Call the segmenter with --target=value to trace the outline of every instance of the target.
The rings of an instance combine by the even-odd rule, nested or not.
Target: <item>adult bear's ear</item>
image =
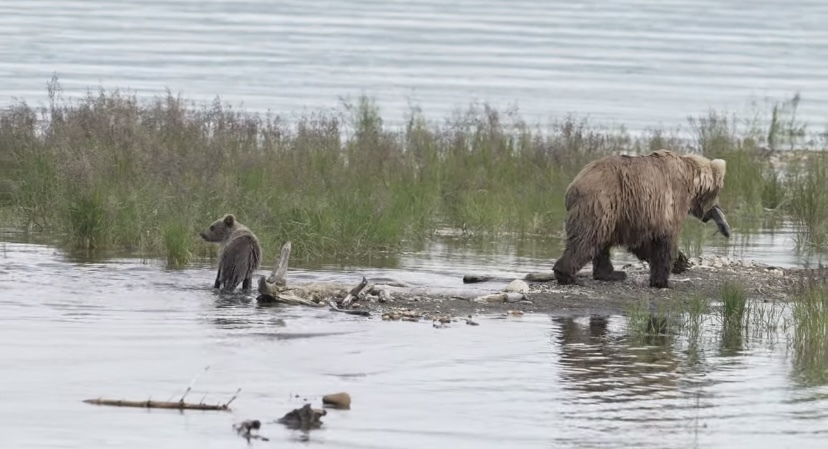
[[[712,159],[711,162],[711,166],[719,179],[724,178],[726,171],[726,161],[723,159]]]
[[[229,214],[224,217],[224,222],[228,227],[232,227],[235,221],[235,218],[233,214]]]

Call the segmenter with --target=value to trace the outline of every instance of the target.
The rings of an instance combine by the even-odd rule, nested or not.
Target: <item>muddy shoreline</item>
[[[528,282],[530,292],[524,293],[525,301],[507,301],[484,302],[467,297],[428,295],[396,294],[390,302],[383,303],[368,301],[360,301],[360,307],[371,312],[374,318],[408,309],[422,316],[422,320],[442,316],[450,316],[459,319],[471,316],[504,315],[510,311],[520,311],[526,313],[539,313],[555,316],[601,316],[624,315],[632,305],[648,299],[650,309],[654,311],[661,306],[678,301],[685,301],[694,295],[717,299],[725,282],[730,281],[743,287],[749,299],[767,302],[787,301],[800,276],[805,270],[801,268],[786,269],[760,265],[735,263],[725,266],[717,266],[696,264],[683,273],[670,275],[670,289],[655,289],[648,286],[648,269],[642,264],[623,267],[629,277],[624,282],[604,282],[592,280],[590,271],[585,269],[578,274],[584,286],[571,285],[561,286],[553,280],[546,282]],[[498,280],[480,284],[495,292],[504,290],[509,281]]]

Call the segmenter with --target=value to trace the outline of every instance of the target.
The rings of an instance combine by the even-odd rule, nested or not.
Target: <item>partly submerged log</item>
[[[362,281],[348,293],[346,297],[342,301],[342,307],[348,307],[351,303],[368,284],[367,278],[363,277]]]
[[[340,309],[334,301],[329,301],[328,303],[331,310],[334,311],[353,315],[364,316],[370,316],[370,312],[365,310]]]
[[[82,401],[88,404],[123,407],[150,408],[165,409],[188,410],[228,411],[230,411],[229,402],[225,404],[202,404],[188,403],[181,401],[154,401],[150,400],[142,401],[136,401],[109,399],[89,399]]]
[[[333,311],[355,315],[370,316],[370,312],[363,310],[353,310],[354,302],[368,296],[381,303],[393,301],[392,294],[406,297],[429,296],[427,289],[396,284],[392,282],[382,283],[370,283],[365,277],[354,287],[339,283],[324,283],[318,282],[292,286],[286,281],[292,242],[288,241],[282,247],[274,268],[269,276],[260,276],[258,283],[259,296],[255,299],[261,304],[276,304],[299,305],[313,307],[322,307],[327,306]],[[453,292],[451,296],[468,300],[480,296],[480,291]],[[467,283],[498,279],[490,276],[481,276],[474,278],[463,279]],[[514,294],[503,301],[516,301]],[[508,278],[499,278],[505,281],[514,281]]]
[[[287,285],[287,273],[292,242],[288,241],[282,247],[274,268],[268,277],[261,276],[259,280],[257,303],[279,303],[291,305],[300,305],[314,307],[323,307],[327,305],[336,311],[361,315],[371,315],[364,311],[349,311],[332,305],[332,298],[341,297],[344,287],[338,284],[330,284],[314,283],[291,287]],[[341,301],[343,307],[348,307],[359,295],[369,282],[364,276],[362,281],[355,287],[350,290]]]
[[[305,404],[303,407],[292,410],[276,421],[292,429],[298,430],[300,429],[306,431],[313,429],[317,429],[322,426],[321,417],[327,414],[326,410],[313,409],[310,404]]]

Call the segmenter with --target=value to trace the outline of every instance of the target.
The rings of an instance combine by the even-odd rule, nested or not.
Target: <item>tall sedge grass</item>
[[[818,269],[801,278],[797,285],[793,301],[790,327],[793,331],[791,341],[793,356],[793,369],[794,377],[805,384],[828,385],[828,272],[824,269]]]
[[[528,125],[513,111],[500,112],[476,103],[441,122],[428,122],[415,108],[402,129],[387,128],[377,107],[366,97],[338,112],[313,112],[288,122],[271,114],[251,114],[220,103],[193,105],[170,93],[141,103],[135,96],[101,90],[77,99],[65,99],[56,78],[49,83],[49,105],[37,108],[20,101],[0,112],[0,207],[23,228],[65,236],[67,244],[88,247],[118,247],[146,254],[166,254],[171,265],[186,265],[192,257],[212,254],[215,248],[200,241],[196,232],[225,213],[233,213],[258,234],[266,251],[276,251],[285,240],[293,241],[292,259],[338,258],[389,251],[427,240],[440,226],[462,229],[467,236],[494,235],[562,237],[564,214],[563,195],[567,185],[586,162],[607,154],[648,152],[663,147],[728,159],[728,175],[721,202],[735,228],[773,207],[817,224],[825,223],[794,200],[804,186],[818,186],[823,172],[811,167],[793,177],[773,169],[762,146],[780,136],[799,136],[795,132],[742,130],[731,120],[714,113],[691,120],[697,142],[683,142],[676,133],[655,130],[643,137],[632,137],[622,129],[605,129],[569,117],[545,127]],[[782,108],[774,126],[784,130],[788,115]],[[700,246],[699,225],[684,235]],[[822,210],[826,200],[814,195],[815,210]],[[815,160],[825,170],[828,160]]]

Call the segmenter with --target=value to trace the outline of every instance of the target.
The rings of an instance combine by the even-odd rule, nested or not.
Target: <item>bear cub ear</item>
[[[235,218],[233,214],[230,214],[226,215],[223,221],[228,227],[232,227],[235,221]]]

